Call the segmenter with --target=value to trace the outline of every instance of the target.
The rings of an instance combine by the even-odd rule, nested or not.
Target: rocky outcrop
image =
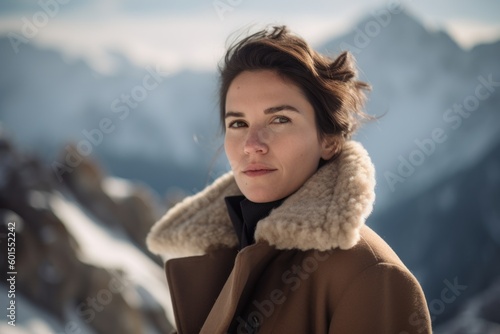
[[[8,222],[15,222],[16,242],[16,293],[28,298],[31,302],[60,321],[62,326],[81,326],[82,332],[111,333],[142,333],[152,329],[161,333],[170,331],[171,327],[166,318],[164,310],[158,305],[151,306],[151,299],[146,303],[140,301],[144,294],[116,268],[104,267],[83,261],[80,246],[65,224],[51,209],[49,202],[50,196],[59,191],[70,191],[79,201],[81,206],[88,209],[100,221],[115,229],[124,231],[136,245],[144,249],[144,238],[156,216],[151,204],[154,196],[144,186],[136,187],[129,185],[133,191],[117,200],[107,195],[101,187],[104,177],[104,173],[88,161],[72,172],[65,183],[59,183],[36,157],[19,154],[4,136],[0,134],[0,238],[1,255],[0,266],[1,283],[5,284],[8,270],[6,237],[8,233]],[[132,292],[139,296],[139,301],[133,302],[125,295]],[[78,321],[72,324],[72,319],[76,316]]]
[[[154,223],[166,209],[160,205],[160,201],[150,189],[145,184],[132,184],[123,180],[107,177],[98,164],[90,159],[84,159],[72,172],[62,174],[63,183],[68,187],[81,204],[95,216],[99,222],[111,228],[124,229],[131,240],[154,260],[159,261],[158,257],[153,256],[146,248],[145,239],[147,234]],[[64,154],[78,155],[75,146],[68,146]]]

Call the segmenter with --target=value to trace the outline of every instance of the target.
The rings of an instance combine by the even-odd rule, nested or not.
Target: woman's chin
[[[278,194],[273,194],[268,190],[266,191],[249,191],[243,192],[243,194],[246,198],[252,202],[257,203],[264,203],[276,201],[286,196],[281,196]]]

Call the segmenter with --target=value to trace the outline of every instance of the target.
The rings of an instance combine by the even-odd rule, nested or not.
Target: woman
[[[225,130],[224,146],[232,170],[201,192],[184,200],[173,208],[152,228],[147,240],[150,251],[171,258],[165,263],[178,333],[426,333],[431,333],[430,319],[422,289],[415,278],[386,243],[364,223],[373,208],[375,183],[373,166],[367,153],[359,143],[349,140],[363,115],[364,91],[369,85],[356,80],[356,71],[349,54],[345,52],[332,61],[312,50],[303,39],[289,32],[286,27],[275,27],[248,36],[229,48],[220,70],[220,118]]]

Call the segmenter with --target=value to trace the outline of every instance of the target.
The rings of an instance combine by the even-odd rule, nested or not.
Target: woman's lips
[[[269,174],[277,170],[277,169],[267,166],[259,164],[252,164],[248,166],[242,172],[246,175],[252,177],[260,176]]]
[[[253,177],[259,176],[266,175],[275,171],[277,170],[275,169],[261,169],[259,170],[248,170],[243,172],[244,174],[248,176]]]

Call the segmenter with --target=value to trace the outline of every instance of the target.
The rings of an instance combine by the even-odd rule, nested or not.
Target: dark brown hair
[[[366,97],[364,91],[370,89],[369,84],[356,80],[357,72],[354,59],[348,51],[343,52],[335,59],[331,59],[316,52],[300,37],[290,32],[286,26],[275,26],[257,32],[242,39],[238,42],[229,47],[223,60],[219,67],[220,78],[219,97],[221,126],[225,133],[225,106],[226,96],[230,85],[234,78],[244,71],[261,70],[265,69],[274,70],[300,87],[308,100],[314,108],[318,132],[321,139],[326,135],[334,135],[340,139],[339,150],[345,140],[349,139],[363,119],[373,118],[363,112]]]

